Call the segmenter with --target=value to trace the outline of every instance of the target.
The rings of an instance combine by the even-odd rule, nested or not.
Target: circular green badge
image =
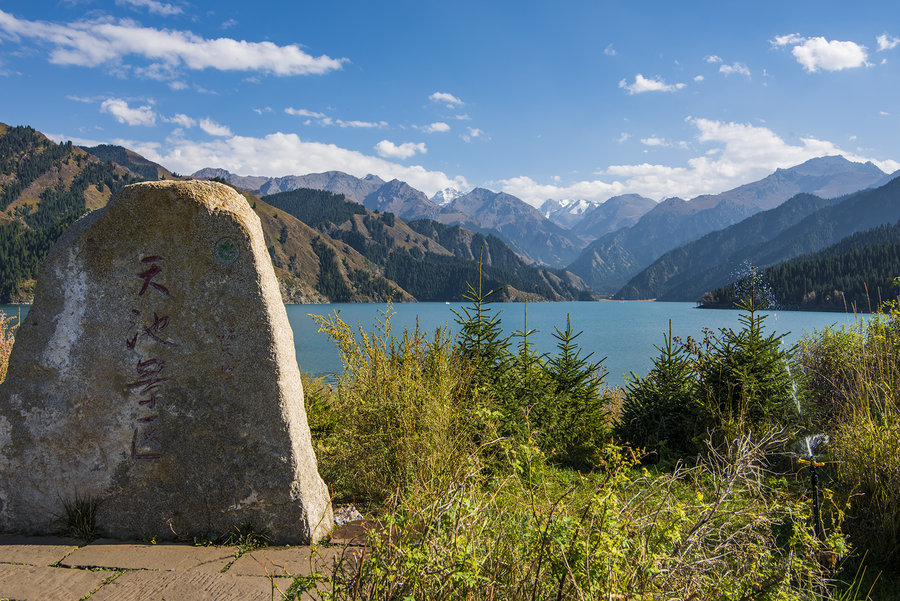
[[[239,251],[237,243],[231,238],[225,237],[216,242],[213,253],[217,261],[222,264],[227,266],[230,265],[236,261],[239,255]]]

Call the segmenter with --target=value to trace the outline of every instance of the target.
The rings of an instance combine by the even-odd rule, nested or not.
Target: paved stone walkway
[[[335,530],[330,546],[267,547],[244,553],[236,547],[222,546],[201,547],[174,543],[147,544],[100,539],[87,544],[65,538],[0,535],[0,600],[21,601],[219,601],[279,601],[297,579],[312,584],[312,573],[325,573],[338,561],[355,561],[363,553],[364,525],[352,523]],[[300,594],[299,599],[319,599],[314,590]]]

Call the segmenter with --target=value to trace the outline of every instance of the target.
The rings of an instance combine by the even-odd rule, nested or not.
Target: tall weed
[[[894,569],[900,565],[900,455],[896,452],[900,445],[900,308],[896,302],[886,304],[885,311],[853,326],[826,330],[803,339],[800,356],[806,374],[806,394],[815,416],[815,427],[832,436],[828,459],[832,461],[833,484],[851,504],[849,533],[857,546],[869,550],[869,562],[886,563]]]
[[[336,486],[339,494],[382,500],[397,491],[408,492],[420,486],[431,487],[448,479],[462,458],[471,451],[469,428],[475,408],[461,392],[460,380],[466,369],[454,354],[452,341],[445,331],[438,329],[431,338],[417,327],[411,331],[405,330],[399,338],[393,336],[388,306],[374,332],[354,331],[338,315],[314,317],[320,328],[337,345],[345,371],[332,389],[316,388],[310,404],[312,430],[319,430],[316,442],[324,478]]]

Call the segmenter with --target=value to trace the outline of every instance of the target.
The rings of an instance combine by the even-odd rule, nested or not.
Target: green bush
[[[596,466],[602,447],[611,440],[608,414],[611,398],[602,386],[605,372],[601,362],[591,362],[591,353],[583,357],[575,339],[581,334],[573,331],[569,317],[564,330],[556,328],[557,353],[552,357],[538,356],[529,341],[530,331],[527,326],[527,306],[524,327],[512,336],[519,339],[517,350],[513,351],[511,337],[503,335],[499,314],[492,311],[489,298],[495,291],[484,293],[480,286],[477,290],[470,286],[466,299],[471,303],[456,314],[460,330],[457,339],[457,351],[462,359],[473,366],[467,389],[468,394],[477,397],[482,405],[496,417],[501,435],[523,442],[532,439],[554,464],[588,471]]]
[[[399,490],[407,491],[445,479],[471,450],[472,434],[467,430],[475,420],[473,413],[475,409],[462,394],[461,383],[466,370],[454,354],[452,340],[440,329],[430,338],[417,328],[404,332],[399,339],[392,336],[389,305],[374,333],[359,331],[358,338],[340,316],[313,316],[320,327],[338,346],[345,371],[333,389],[315,387],[308,408],[323,477],[335,487],[338,494],[382,500]]]
[[[766,334],[764,325],[766,304],[751,296],[749,300],[738,303],[742,328],[736,332],[731,328],[722,328],[718,334],[710,335],[697,356],[697,369],[699,377],[699,398],[720,434],[727,437],[751,430],[763,428],[778,428],[798,422],[798,415],[793,380],[790,369],[795,349],[785,348],[781,341],[784,335]]]
[[[659,353],[653,360],[653,366],[649,374],[643,378],[638,378],[633,372],[627,386],[621,414],[616,425],[616,433],[620,439],[635,447],[648,451],[647,461],[651,462],[695,456],[700,449],[701,441],[705,439],[709,423],[703,407],[698,400],[699,383],[695,367],[685,346],[673,340],[670,321],[668,334],[664,336],[663,346],[655,346]]]

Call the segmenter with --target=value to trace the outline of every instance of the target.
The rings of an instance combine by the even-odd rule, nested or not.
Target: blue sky
[[[894,2],[573,2],[520,1],[258,2],[167,0],[62,1],[0,0],[0,122],[32,126],[58,140],[122,144],[183,175],[204,167],[222,167],[241,175],[279,176],[332,170],[402,179],[431,195],[445,186],[502,189],[538,206],[546,198],[601,200],[633,191],[657,199],[719,192],[817,156],[839,153],[853,160],[871,160],[888,173],[900,168],[900,7]]]

